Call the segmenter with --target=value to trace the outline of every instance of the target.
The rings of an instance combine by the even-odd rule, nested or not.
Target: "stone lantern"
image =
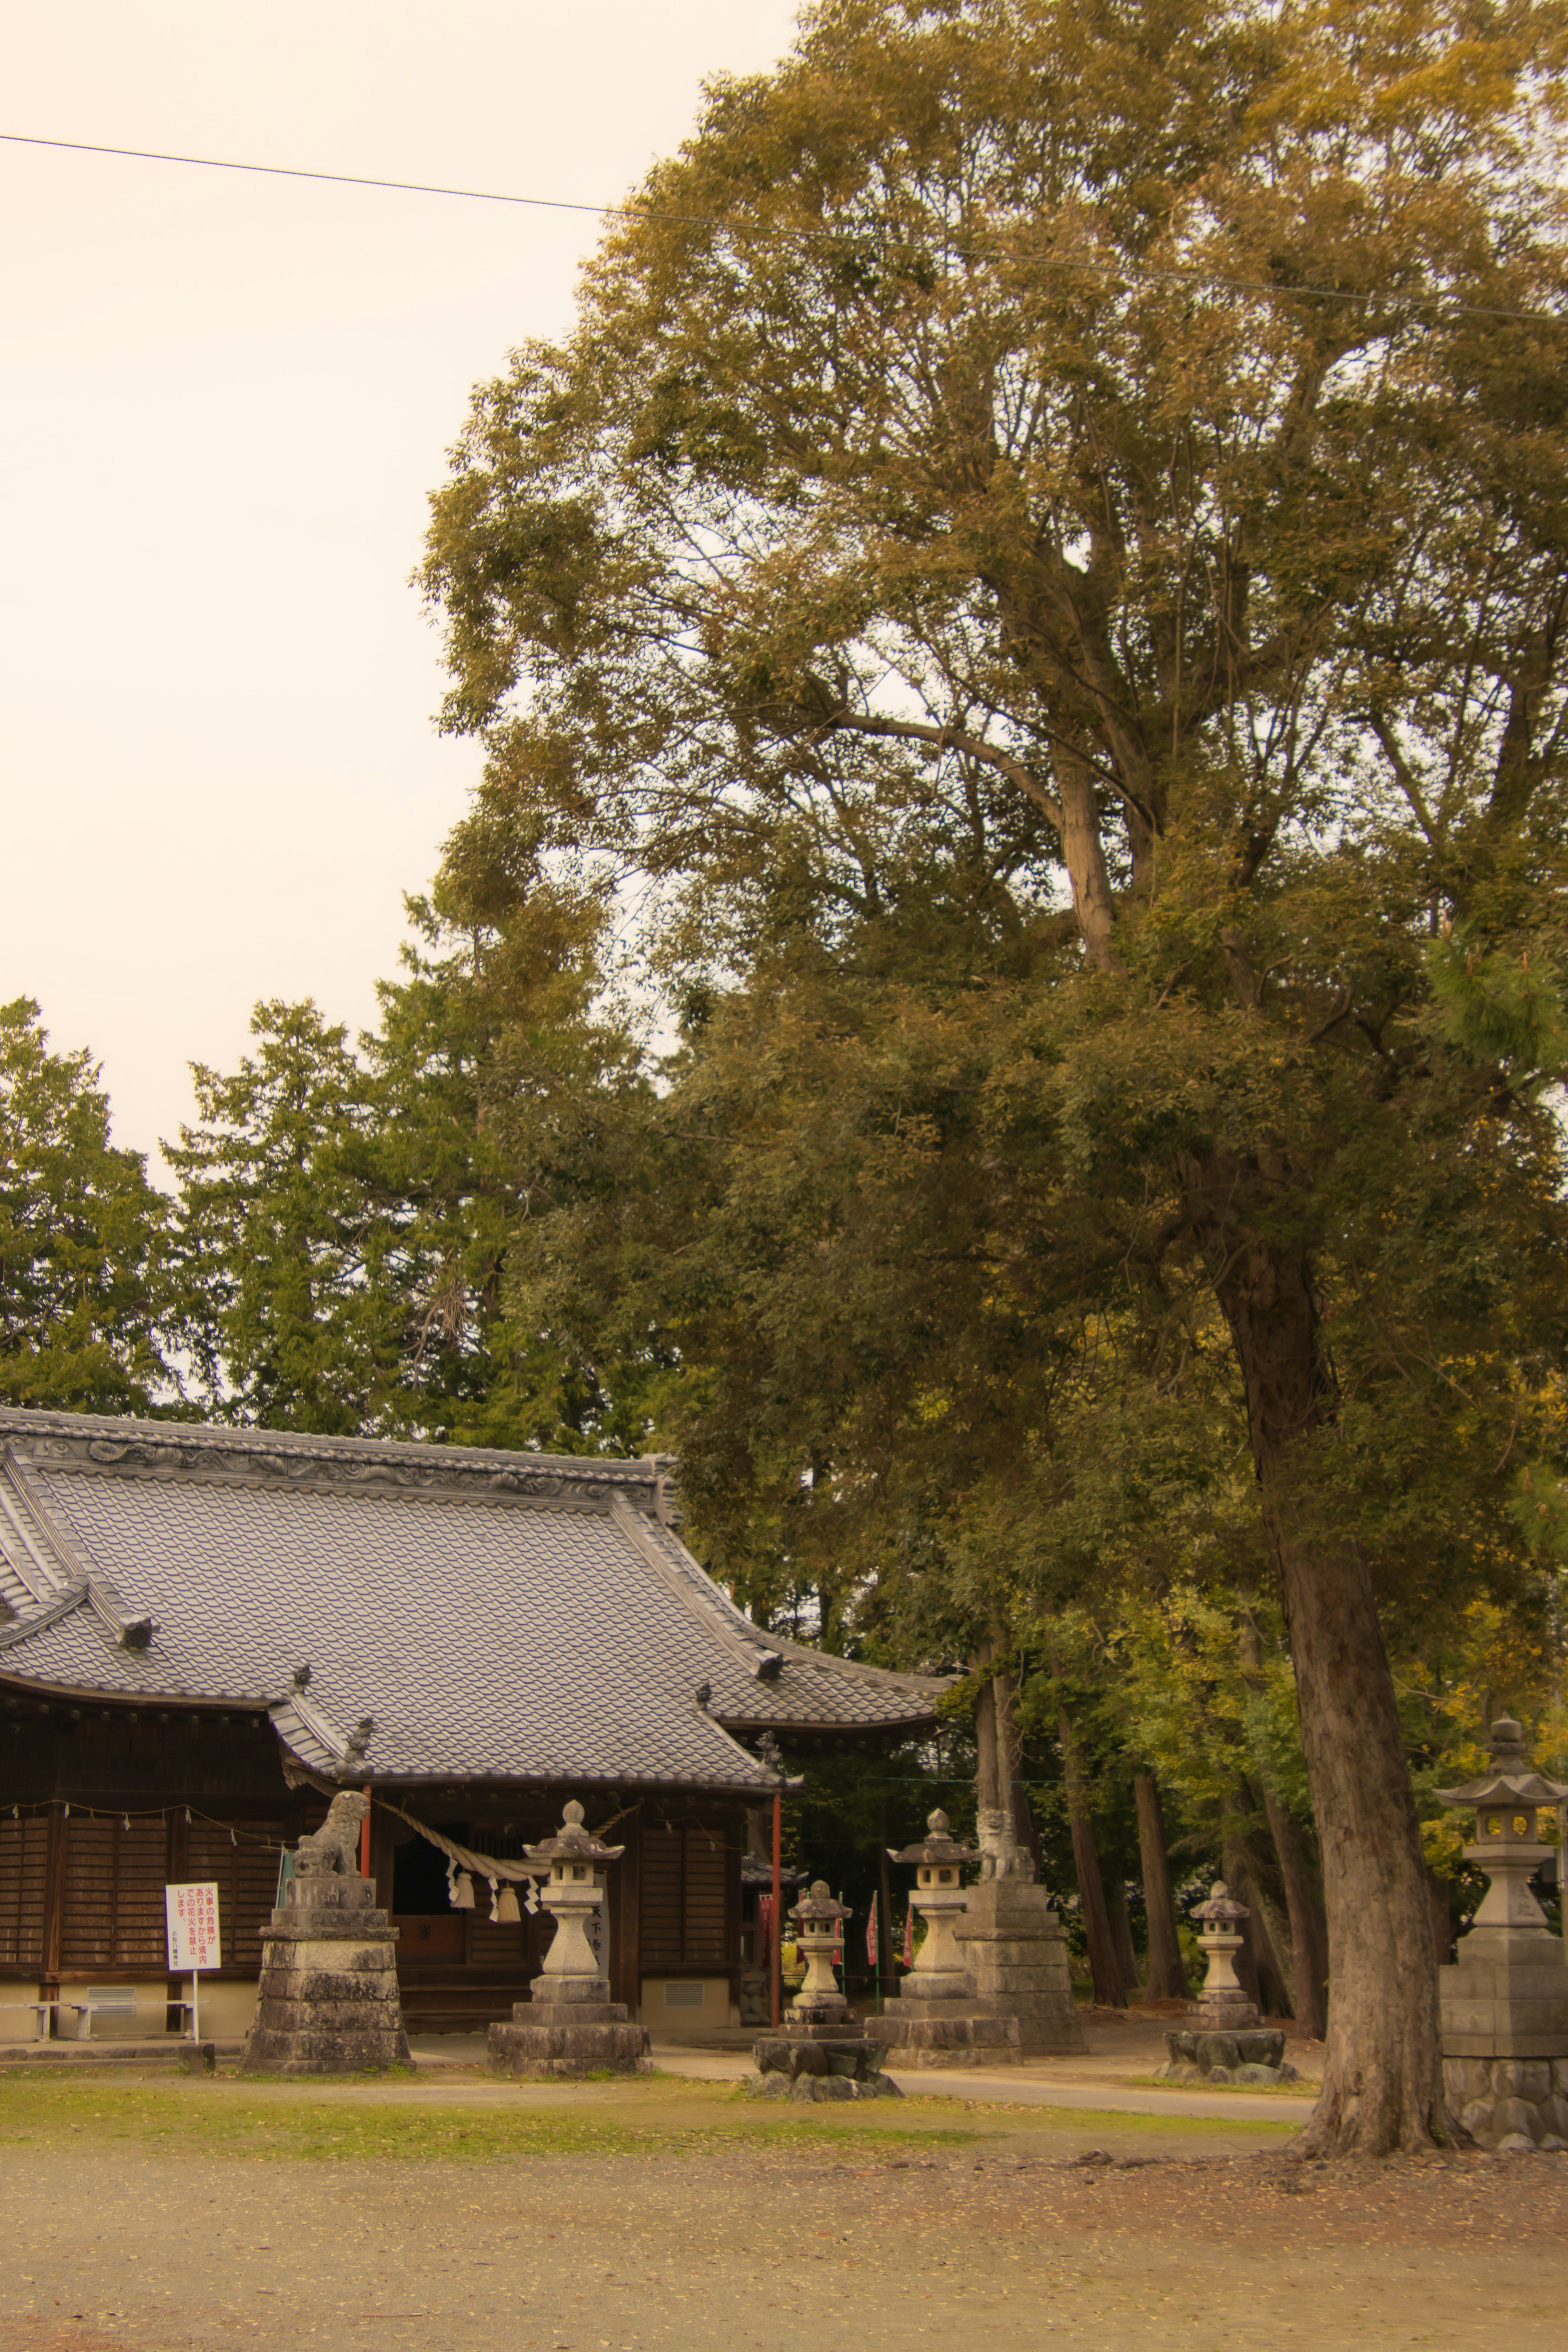
[[[890,2062],[901,2066],[941,2067],[1018,2063],[1022,2053],[1020,2026],[1010,2000],[984,1998],[956,1934],[969,1901],[963,1882],[963,1869],[982,1857],[952,1839],[948,1816],[939,1809],[929,1815],[927,1838],[889,1854],[897,1863],[915,1865],[916,1884],[910,1900],[926,1923],[926,1936],[900,1990],[867,2025],[867,2033],[888,2047]],[[1023,1948],[1015,1941],[1009,1955],[1016,1961]]]
[[[1503,1717],[1491,1727],[1489,1769],[1460,1789],[1436,1792],[1443,1802],[1476,1809],[1475,1838],[1463,1853],[1488,1874],[1489,1885],[1469,1931],[1458,1941],[1457,1964],[1439,1969],[1445,2085],[1450,2107],[1482,2147],[1512,2151],[1568,2146],[1568,1965],[1528,1883],[1552,1849],[1537,1839],[1537,1810],[1561,1804],[1568,1790],[1531,1769],[1521,1725]]]
[[[573,1799],[563,1806],[562,1827],[555,1834],[526,1849],[531,1863],[549,1868],[538,1895],[558,1923],[540,1975],[531,1980],[531,2000],[514,2004],[512,2023],[493,2024],[488,2033],[490,2072],[516,2075],[580,2075],[594,2068],[632,2073],[647,2069],[648,2041],[647,2031],[630,2021],[627,2006],[610,2000],[610,1986],[588,1931],[592,1922],[603,1935],[600,1915],[605,1890],[605,1867],[625,1851],[602,1844],[584,1827],[584,1806]]]
[[[951,1838],[948,1815],[939,1809],[929,1815],[926,1839],[889,1854],[894,1862],[916,1864],[916,1885],[910,1900],[926,1923],[926,1935],[900,1991],[906,2000],[973,1997],[974,1987],[964,1959],[953,1935],[967,1903],[962,1877],[964,1866],[981,1860],[980,1853],[965,1848]]]
[[[1188,2008],[1186,2026],[1166,2032],[1167,2063],[1157,2071],[1156,2079],[1184,2084],[1273,2085],[1300,2079],[1296,2069],[1283,2060],[1285,2035],[1280,2028],[1262,2028],[1258,2011],[1236,1975],[1235,1958],[1244,1941],[1243,1924],[1249,1915],[1248,1907],[1231,1897],[1225,1882],[1215,1882],[1208,1901],[1194,1907],[1192,1916],[1204,1924],[1197,1939],[1207,1958],[1207,1972],[1196,2001]]]
[[[881,2075],[884,2050],[868,2036],[836,1980],[835,1958],[850,1909],[833,1896],[826,1881],[816,1880],[792,1911],[806,1972],[798,1994],[784,2011],[782,2032],[757,2040],[752,2053],[757,2072],[750,2086],[755,2095],[808,2101],[898,2095],[897,2086]]]
[[[584,1807],[574,1799],[563,1806],[562,1829],[552,1836],[526,1849],[530,1862],[548,1865],[548,1877],[537,1885],[538,1897],[558,1924],[540,1975],[531,1982],[534,2004],[572,2004],[575,2015],[580,2003],[601,2005],[609,2000],[609,1986],[595,1948],[603,1934],[601,1913],[605,1889],[605,1864],[620,1858],[625,1848],[602,1845],[583,1827]]]
[[[1215,1882],[1208,1901],[1194,1908],[1193,1916],[1205,1924],[1197,1939],[1207,1958],[1206,1977],[1190,2013],[1194,2031],[1227,2032],[1256,2028],[1260,2024],[1259,2013],[1236,1975],[1235,1956],[1245,1941],[1241,1927],[1249,1915],[1247,1906],[1231,1898],[1225,1882]]]
[[[850,1909],[832,1896],[826,1881],[816,1880],[791,1912],[806,1969],[803,1983],[785,2013],[789,2027],[844,2029],[859,2024],[835,1977],[834,1956],[842,1940],[844,1921],[852,1916]]]

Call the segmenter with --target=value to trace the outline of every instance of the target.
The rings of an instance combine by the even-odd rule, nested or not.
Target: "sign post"
[[[199,2041],[199,1976],[202,1969],[221,1967],[221,1951],[217,1885],[215,1881],[165,1885],[165,1898],[169,1972],[175,1974],[190,1973],[192,1983],[192,2041]]]

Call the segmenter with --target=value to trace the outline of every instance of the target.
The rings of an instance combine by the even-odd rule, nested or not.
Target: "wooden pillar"
[[[640,2011],[640,1923],[641,1901],[642,1819],[640,1804],[637,1813],[624,1829],[624,1855],[610,1870],[614,1910],[611,1957],[612,1999],[626,2004],[634,2021]]]
[[[736,2007],[738,2017],[742,1974],[742,1859],[746,1844],[744,1811],[734,1809],[729,1812],[723,1843],[725,1864],[725,1948],[730,2002]]]
[[[166,1822],[166,1853],[165,1867],[168,1884],[183,1884],[188,1879],[188,1811],[184,1804],[177,1802],[171,1807]],[[177,2033],[186,2029],[184,2010],[174,2005],[184,2000],[185,1979],[171,1972],[166,1978],[166,1995],[169,2005],[165,2018],[165,2031]]]
[[[50,1801],[46,1854],[42,1938],[42,1964],[39,1990],[44,2000],[58,1993],[61,1959],[64,1888],[68,1823],[64,1801],[57,1800]],[[58,2011],[53,2014],[53,2023],[58,2027]]]
[[[772,1853],[773,1934],[770,1969],[771,1990],[771,2021],[775,2030],[780,2026],[782,2015],[782,1790],[775,1790],[773,1800]]]

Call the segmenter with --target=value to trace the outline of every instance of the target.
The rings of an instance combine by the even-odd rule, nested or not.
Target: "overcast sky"
[[[150,1151],[193,1112],[187,1063],[235,1066],[258,998],[314,996],[330,1016],[363,1025],[404,935],[401,892],[424,886],[477,770],[473,748],[437,740],[438,644],[406,579],[470,389],[525,335],[562,331],[598,225],[590,217],[0,145],[5,330],[0,339],[0,502],[5,553],[0,618],[0,808],[4,820],[0,998],[37,997],[56,1046],[88,1045],[101,1060],[119,1140]],[[2,131],[598,202],[618,198],[691,128],[705,75],[768,67],[792,37],[788,0],[586,0],[573,9],[508,0],[50,0],[10,18]]]

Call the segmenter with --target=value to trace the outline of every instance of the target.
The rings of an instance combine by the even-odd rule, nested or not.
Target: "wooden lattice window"
[[[48,1822],[46,1816],[0,1819],[0,1965],[37,1969],[42,1966]]]
[[[163,1971],[166,1965],[164,1887],[166,1879],[167,1837],[163,1820],[94,1818],[71,1813],[64,1822],[65,1848],[61,1923],[60,1966],[67,1972],[96,1969]]]
[[[696,1822],[664,1824],[654,1822],[645,1832],[641,1861],[641,1966],[645,1972],[678,1966],[722,1972],[730,1966],[727,1932],[727,1887],[730,1864],[723,1831]]]

